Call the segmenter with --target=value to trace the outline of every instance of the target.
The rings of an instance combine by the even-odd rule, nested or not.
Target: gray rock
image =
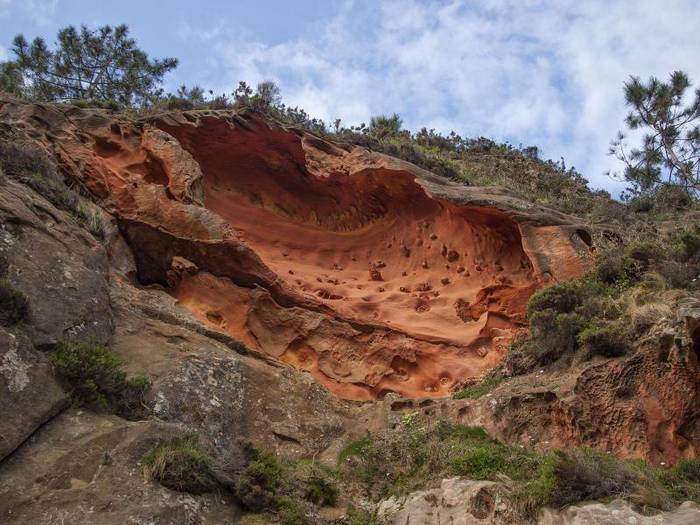
[[[0,460],[12,452],[42,424],[53,417],[68,404],[67,396],[55,381],[45,355],[34,350],[26,337],[20,332],[14,333],[0,328]]]
[[[619,499],[606,504],[600,503],[591,503],[583,505],[572,506],[562,511],[546,509],[542,512],[538,521],[542,525],[655,525],[659,524],[670,525],[692,525],[700,523],[700,506],[691,502],[685,502],[673,511],[660,513],[649,516],[636,512],[628,502]]]
[[[503,485],[495,482],[470,480],[462,478],[442,479],[439,488],[417,491],[402,497],[391,497],[379,503],[378,516],[389,525],[429,525],[439,524],[462,525],[472,525],[488,523],[506,523],[507,507],[503,499]]]
[[[109,304],[107,273],[108,262],[105,249],[67,213],[57,209],[44,198],[30,188],[10,180],[4,180],[0,186],[0,250],[9,263],[8,280],[28,297],[30,312],[22,326],[36,347],[42,347],[53,344],[59,339],[68,338],[105,342],[112,332],[112,322]]]

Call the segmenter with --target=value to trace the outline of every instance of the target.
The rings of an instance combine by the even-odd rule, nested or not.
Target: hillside
[[[443,153],[444,174],[432,159],[442,147],[426,141],[407,153],[403,138],[367,143],[352,134],[315,134],[251,110],[176,109],[148,114],[0,99],[0,201],[3,311],[0,352],[0,520],[7,523],[409,523],[515,523],[597,523],[614,516],[646,522],[650,512],[672,524],[700,519],[697,451],[700,447],[700,303],[694,291],[700,241],[692,225],[649,224],[563,170],[519,152],[496,147]],[[641,236],[649,244],[643,253],[632,241]]]

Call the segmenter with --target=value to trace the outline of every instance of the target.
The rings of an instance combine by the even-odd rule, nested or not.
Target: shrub
[[[672,313],[671,309],[666,304],[653,303],[649,303],[636,308],[632,312],[632,326],[635,333],[640,335],[648,330],[661,319],[670,317]]]
[[[565,354],[575,352],[578,347],[577,335],[586,325],[586,321],[581,315],[574,313],[564,313],[558,314],[552,310],[545,310],[534,314],[530,317],[530,323],[533,336],[533,344],[528,346],[536,351],[541,363],[545,364],[553,361]]]
[[[19,290],[14,287],[7,279],[0,277],[0,325],[7,326],[16,324],[26,318],[29,311],[29,302],[26,296]]]
[[[74,404],[78,406],[96,404],[106,407],[115,405],[119,400],[126,383],[126,374],[120,369],[122,361],[107,348],[101,345],[72,341],[63,341],[58,343],[49,358],[56,374],[68,389]]]
[[[323,465],[301,460],[297,461],[277,457],[248,443],[243,448],[247,463],[237,477],[234,483],[236,497],[246,510],[254,512],[276,512],[283,523],[306,523],[305,510],[311,507],[310,503],[317,505],[335,505],[338,497],[338,490],[335,484],[333,471]]]
[[[700,226],[697,225],[692,228],[687,227],[673,233],[671,238],[677,257],[682,261],[686,261],[700,258]]]
[[[578,342],[587,349],[594,355],[599,355],[607,357],[618,357],[623,355],[627,352],[629,345],[627,336],[624,329],[617,323],[614,324],[590,326],[585,328],[578,334]]]
[[[216,487],[216,482],[212,472],[213,461],[201,447],[196,436],[191,433],[156,445],[145,454],[142,460],[144,475],[148,480],[154,480],[166,487],[177,491],[198,494],[211,491]]]
[[[566,282],[555,283],[536,292],[531,296],[528,302],[528,317],[531,321],[532,316],[540,312],[551,310],[557,313],[570,313],[583,303],[584,295],[583,291],[579,283],[575,281],[564,281]]]
[[[677,462],[669,471],[671,475],[679,479],[696,483],[700,483],[700,458],[696,458],[694,459],[683,459]]]
[[[235,484],[236,495],[243,506],[250,511],[259,511],[270,508],[273,506],[276,491],[285,479],[286,470],[280,461],[270,453],[257,449],[251,444],[246,444],[244,448],[248,463],[243,471],[238,477]]]
[[[123,390],[119,396],[116,411],[119,415],[128,419],[140,419],[146,417],[150,411],[145,404],[145,396],[151,385],[150,381],[145,376],[138,376],[126,379]]]
[[[380,520],[368,512],[363,510],[357,509],[351,506],[348,510],[346,519],[344,523],[347,525],[385,525]]]
[[[458,457],[452,460],[451,467],[454,474],[458,475],[465,476],[471,479],[482,480],[493,479],[497,473],[505,471],[507,466],[507,450],[496,443],[486,445],[482,445],[468,450]]]
[[[313,475],[305,480],[305,492],[304,497],[308,500],[319,505],[328,505],[332,506],[336,504],[338,495],[338,490],[334,484],[324,477]]]
[[[640,481],[640,476],[633,471],[627,464],[604,452],[592,449],[582,448],[567,454],[561,454],[555,464],[554,471],[556,482],[548,498],[548,503],[553,505],[560,506],[617,495],[622,496],[631,493],[637,486]]]
[[[628,286],[640,277],[641,273],[639,263],[630,257],[616,253],[607,253],[598,260],[595,268],[595,272],[598,279],[605,284],[614,285],[623,288]]]
[[[5,142],[0,142],[0,166],[5,174],[11,178],[18,179],[29,176],[33,174],[41,174],[45,176],[54,178],[58,176],[56,170],[55,166],[49,155],[43,150],[37,147],[33,147]]]
[[[308,523],[304,511],[297,502],[288,497],[284,496],[277,500],[276,505],[279,518],[282,525],[305,525]]]
[[[76,107],[83,108],[87,108],[108,109],[114,111],[119,111],[121,107],[118,102],[112,99],[107,100],[93,99],[77,99],[71,101],[70,104]]]
[[[72,215],[91,233],[98,239],[105,239],[107,232],[107,227],[98,211],[87,205],[78,193],[67,187],[62,176],[58,172],[53,162],[47,153],[37,147],[21,146],[4,143],[0,143],[0,166],[6,174],[30,187],[58,208],[68,212]]]
[[[657,243],[648,241],[639,241],[641,242],[636,242],[629,245],[626,250],[626,254],[633,260],[641,262],[644,266],[648,266],[651,262],[659,260],[663,257],[663,250]]]
[[[654,207],[655,211],[676,210],[688,208],[694,204],[693,199],[685,188],[674,186],[662,186],[657,189],[653,196],[654,202]]]
[[[140,377],[128,379],[121,369],[122,361],[107,348],[101,345],[74,341],[63,341],[58,343],[50,355],[49,359],[58,378],[67,389],[75,406],[89,405],[104,408],[110,408],[127,417],[134,415],[131,410],[140,410],[142,398],[149,385],[148,379]]]

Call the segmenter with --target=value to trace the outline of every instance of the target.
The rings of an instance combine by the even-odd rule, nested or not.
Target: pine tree
[[[629,149],[625,142],[626,137],[621,131],[611,144],[610,153],[626,164],[622,178],[631,185],[629,189],[631,195],[649,194],[653,195],[663,189],[679,190],[695,200],[700,194],[700,89],[696,89],[693,97],[688,93],[691,83],[687,75],[680,70],[671,74],[668,83],[652,77],[645,83],[637,77],[632,77],[624,86],[626,103],[631,109],[626,118],[626,124],[630,130],[639,130],[644,132],[640,147]]]
[[[125,24],[114,27],[107,25],[92,30],[83,25],[78,31],[73,25],[62,29],[58,33],[55,49],[51,50],[42,38],[36,38],[29,44],[22,34],[15,36],[11,50],[17,59],[3,64],[0,70],[0,86],[7,91],[16,92],[32,100],[51,101],[92,100],[113,101],[126,105],[141,105],[162,94],[160,87],[165,74],[176,67],[178,62],[175,58],[150,60],[147,54],[136,46],[135,40],[129,37],[129,29]]]

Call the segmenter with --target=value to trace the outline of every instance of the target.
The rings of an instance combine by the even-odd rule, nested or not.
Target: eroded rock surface
[[[488,481],[475,481],[462,478],[443,479],[438,487],[430,490],[417,491],[400,498],[392,497],[379,503],[378,515],[389,525],[432,525],[439,524],[462,525],[478,525],[483,524],[502,525],[519,523],[506,502],[507,487],[502,484]],[[541,525],[650,525],[654,524],[677,525],[690,525],[700,521],[700,506],[689,501],[672,511],[646,515],[636,511],[627,501],[617,499],[609,503],[590,503],[571,506],[565,509],[543,509],[535,521]]]
[[[56,382],[45,356],[33,349],[31,344],[22,332],[13,333],[0,328],[0,422],[0,460],[15,449],[43,423],[51,418],[68,405],[67,396]]]
[[[105,343],[113,328],[108,296],[107,257],[104,247],[64,212],[59,210],[29,187],[4,178],[0,182],[0,254],[3,259],[5,278],[27,297],[29,305],[28,315],[18,325],[0,330],[0,460],[10,453],[41,425],[68,405],[67,397],[54,378],[45,353],[39,350],[62,339],[75,338]]]
[[[0,109],[0,120],[16,128],[13,134],[44,146],[61,161],[62,168],[87,187],[116,217],[120,228],[135,254],[140,282],[169,285],[174,295],[204,322],[252,347],[310,372],[332,392],[349,399],[371,399],[391,391],[410,397],[444,397],[467,380],[478,378],[501,359],[515,330],[525,325],[526,300],[544,281],[579,275],[589,263],[592,249],[571,217],[524,202],[500,190],[464,188],[404,162],[357,147],[336,145],[305,133],[269,122],[254,114],[225,111],[173,112],[135,123],[100,111],[5,102]],[[185,260],[195,269],[178,278],[177,260]],[[281,334],[270,328],[274,323],[284,327]]]

